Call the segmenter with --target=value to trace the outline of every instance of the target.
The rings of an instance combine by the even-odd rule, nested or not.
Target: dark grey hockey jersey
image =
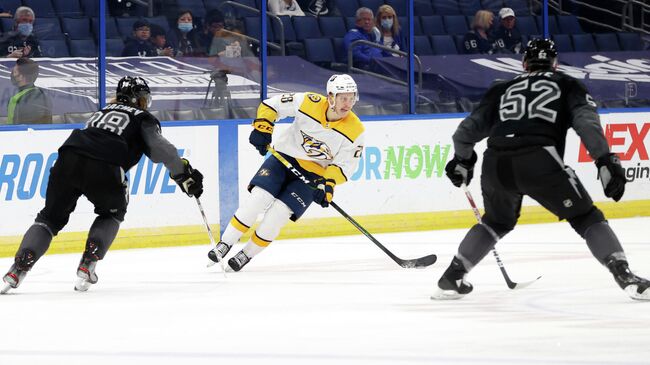
[[[126,172],[138,162],[144,153],[153,161],[157,163],[163,162],[173,176],[183,172],[184,166],[178,154],[176,147],[162,136],[159,121],[147,111],[137,108],[117,103],[108,105],[100,111],[94,113],[82,129],[75,129],[59,149],[73,149],[78,153],[88,157],[121,166]]]
[[[567,130],[572,127],[580,137],[592,157],[597,158],[609,152],[609,148],[601,126],[595,103],[585,88],[578,80],[559,72],[541,71],[521,74],[509,81],[495,84],[486,93],[480,103],[472,113],[461,122],[453,137],[455,154],[461,158],[470,159],[475,142],[488,138],[488,147],[503,149],[515,149],[528,146],[541,145],[545,146],[554,145],[560,154],[564,154]]]

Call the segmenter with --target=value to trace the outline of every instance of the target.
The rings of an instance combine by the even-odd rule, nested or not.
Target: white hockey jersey
[[[364,127],[359,119],[351,110],[345,118],[335,121],[327,121],[326,114],[328,106],[327,97],[314,93],[296,93],[275,96],[265,100],[260,105],[257,112],[257,119],[265,119],[272,122],[288,117],[294,117],[294,121],[287,130],[273,136],[273,145],[276,150],[296,159],[302,168],[334,181],[338,184],[344,183],[356,171],[363,149]]]

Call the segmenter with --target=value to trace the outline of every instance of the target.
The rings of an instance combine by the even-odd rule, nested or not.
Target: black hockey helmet
[[[529,41],[524,52],[523,61],[527,71],[547,70],[552,70],[556,66],[558,53],[553,40],[537,38]]]
[[[143,78],[139,77],[124,76],[118,83],[116,93],[116,99],[120,102],[140,107],[139,102],[140,98],[146,98],[146,108],[151,107],[151,98],[149,86]]]

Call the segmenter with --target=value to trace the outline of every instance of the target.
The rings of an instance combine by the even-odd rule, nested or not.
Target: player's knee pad
[[[486,215],[482,220],[482,224],[486,230],[490,231],[490,230],[500,238],[504,237],[507,234],[514,229],[516,222],[496,222]]]
[[[266,212],[262,221],[256,230],[256,234],[261,238],[270,241],[274,240],[278,235],[281,229],[289,220],[293,212],[285,203],[276,199]]]
[[[61,229],[68,223],[66,218],[65,222],[61,221],[59,223],[53,222],[43,216],[39,213],[35,219],[34,225],[38,225],[44,229],[52,236],[56,236]]]
[[[602,212],[596,206],[592,206],[591,209],[584,214],[573,217],[567,219],[570,224],[573,228],[580,236],[584,238],[585,233],[590,226],[597,223],[605,221],[605,218]]]
[[[265,190],[256,186],[252,188],[252,189],[248,198],[238,209],[235,214],[237,220],[249,227],[254,223],[258,215],[268,209],[275,200],[275,197]]]

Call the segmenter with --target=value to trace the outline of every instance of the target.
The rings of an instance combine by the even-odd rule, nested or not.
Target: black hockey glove
[[[331,179],[325,180],[325,184],[319,184],[317,188],[313,193],[313,200],[324,208],[328,207],[333,198],[335,182]]]
[[[619,157],[614,153],[610,153],[597,159],[596,164],[598,171],[598,175],[604,190],[605,195],[611,198],[615,201],[619,201],[624,194],[626,181],[625,173],[621,165]]]
[[[275,124],[265,119],[255,119],[253,122],[253,126],[254,128],[249,137],[249,141],[258,151],[262,156],[266,155],[267,151],[267,147],[271,144],[274,125]]]
[[[453,159],[447,163],[445,169],[447,177],[451,180],[452,184],[457,187],[460,187],[463,182],[468,186],[473,176],[473,172],[474,166],[477,161],[477,154],[472,150],[472,155],[470,159],[466,160],[462,159],[455,155]]]
[[[188,160],[184,158],[182,159],[184,166],[184,172],[175,176],[171,176],[174,181],[178,184],[181,190],[189,196],[198,198],[202,195],[203,191],[203,175],[197,170],[193,169]]]

